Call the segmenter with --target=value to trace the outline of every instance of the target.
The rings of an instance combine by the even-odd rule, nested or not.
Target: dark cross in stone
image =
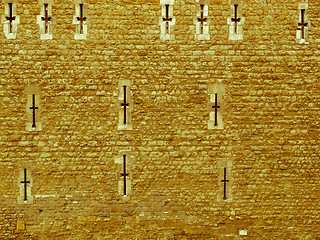
[[[128,86],[125,85],[123,86],[124,90],[124,102],[120,105],[124,107],[124,124],[128,123],[127,122],[127,114],[126,107],[130,106],[129,105],[129,103],[127,103],[126,95],[127,95],[126,91],[126,87]]]
[[[218,104],[217,101],[217,94],[215,94],[215,105],[211,107],[215,109],[215,121],[214,126],[218,126],[217,115],[217,109],[221,107],[216,104]]]
[[[163,21],[167,22],[166,23],[166,33],[170,34],[169,33],[169,22],[173,21],[172,20],[172,18],[169,18],[169,4],[167,4],[165,5],[166,9],[166,16],[167,17],[163,18]]]
[[[51,20],[51,17],[48,17],[48,4],[44,4],[45,17],[41,17],[42,21],[46,22],[45,23],[45,34],[48,33],[48,24]]]
[[[238,5],[236,3],[234,6],[234,15],[235,13],[234,18],[231,18],[232,21],[235,22],[235,30],[234,34],[237,34],[237,23],[240,22],[241,18],[237,18],[237,9]]]
[[[33,122],[32,127],[35,128],[36,126],[36,119],[34,118],[36,118],[35,114],[35,110],[39,108],[35,106],[35,94],[32,95],[33,99],[32,98],[33,103],[32,107],[29,108],[32,110],[33,110]]]
[[[203,25],[205,21],[206,23],[207,19],[208,18],[204,18],[204,4],[202,4],[200,5],[201,9],[201,18],[197,18],[198,20],[201,24],[201,34],[203,34]]]
[[[124,179],[124,195],[128,195],[126,193],[126,177],[129,175],[126,171],[126,155],[123,155],[123,173],[121,173],[121,177],[122,175]]]
[[[304,39],[305,38],[304,34],[305,36],[304,31],[305,27],[307,27],[308,23],[306,23],[304,22],[305,18],[304,20],[305,9],[301,9],[301,23],[298,23],[298,30],[301,30],[301,39]]]
[[[27,171],[28,170],[24,169],[24,181],[22,181],[20,182],[24,184],[24,201],[27,201],[27,184],[31,182],[29,181],[27,181]]]
[[[13,15],[12,11],[13,13],[13,3],[8,3],[9,7],[9,17],[6,17],[7,20],[10,21],[9,26],[9,33],[12,33],[12,23],[15,19],[16,17],[11,16]]]
[[[83,24],[86,20],[86,17],[83,17],[83,4],[79,4],[80,10],[80,15],[81,16],[77,17],[77,19],[80,23],[80,34],[83,34]]]
[[[226,200],[227,199],[226,194],[226,183],[230,181],[228,180],[226,180],[226,166],[224,169],[224,179],[220,181],[223,182],[224,182],[224,195],[223,199]]]

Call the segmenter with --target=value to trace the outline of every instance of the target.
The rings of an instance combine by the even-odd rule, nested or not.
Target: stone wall
[[[52,39],[40,39],[37,17],[40,13],[40,4],[36,1],[18,0],[16,13],[20,18],[15,39],[7,39],[4,32],[4,24],[0,24],[0,103],[0,238],[5,239],[275,239],[320,239],[319,141],[320,97],[319,69],[320,55],[320,2],[315,0],[308,1],[308,45],[297,42],[297,30],[299,19],[299,3],[307,3],[294,0],[243,0],[241,13],[246,22],[242,25],[243,40],[229,40],[229,26],[226,19],[231,17],[231,6],[227,0],[210,0],[208,8],[209,40],[195,40],[195,19],[199,0],[174,0],[173,12],[176,21],[173,27],[174,40],[161,40],[159,20],[162,13],[160,1],[130,0],[87,0],[87,38],[75,40],[76,28],[74,23],[75,7],[72,1],[60,0],[52,1]],[[210,97],[210,88],[216,84],[223,84],[225,88],[223,99],[223,129],[208,129]],[[118,130],[121,94],[119,86],[120,81],[131,82],[131,116],[132,130]],[[124,151],[130,157],[129,176],[131,183],[131,191],[126,198],[121,194],[121,164],[117,164]],[[26,124],[32,120],[30,88],[37,89],[37,118],[41,123],[41,129],[33,129]],[[227,167],[227,200],[223,200],[223,168]],[[23,201],[24,185],[24,168],[27,172],[28,201]],[[0,12],[4,15],[5,2],[0,4]]]

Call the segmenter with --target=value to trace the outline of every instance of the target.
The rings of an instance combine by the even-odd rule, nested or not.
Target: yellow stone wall
[[[85,40],[74,40],[75,26],[73,22],[75,7],[71,0],[55,0],[52,7],[54,26],[52,40],[40,40],[39,27],[37,23],[40,7],[37,1],[19,0],[16,14],[20,16],[16,39],[7,39],[0,24],[0,218],[0,239],[320,239],[319,141],[320,97],[319,69],[320,55],[320,26],[319,21],[320,1],[312,0],[308,1],[309,44],[298,44],[296,38],[299,0],[243,0],[242,13],[245,20],[243,27],[243,40],[230,40],[227,19],[231,14],[228,0],[211,0],[209,6],[210,40],[195,41],[195,26],[196,0],[175,0],[173,11],[175,18],[174,32],[175,40],[161,41],[159,19],[161,15],[160,1],[128,0],[87,0],[88,34]],[[208,129],[209,111],[209,87],[217,83],[223,83],[226,89],[224,99],[224,129]],[[131,81],[132,104],[132,130],[118,130],[119,116],[119,81]],[[37,85],[41,90],[41,131],[27,131],[27,96],[24,89]],[[118,166],[115,162],[122,150],[131,154],[131,195],[127,200],[118,194]],[[25,167],[31,172],[33,201],[29,204],[19,203],[21,172]],[[232,201],[221,201],[221,168],[224,164],[231,169]],[[4,3],[0,3],[0,14],[4,13]]]

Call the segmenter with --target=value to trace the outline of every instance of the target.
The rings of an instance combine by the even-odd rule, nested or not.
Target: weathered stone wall
[[[308,1],[309,44],[298,44],[296,40],[299,0],[244,0],[242,8],[243,26],[243,40],[230,40],[227,19],[230,15],[230,6],[227,0],[211,0],[209,7],[210,29],[210,40],[195,40],[194,18],[196,13],[196,2],[192,0],[176,0],[172,11],[175,17],[174,34],[175,40],[161,41],[159,19],[161,15],[160,1],[128,0],[106,1],[88,0],[88,33],[85,40],[74,40],[75,28],[73,21],[75,7],[72,1],[55,0],[52,7],[54,22],[52,40],[40,40],[37,16],[40,12],[40,5],[35,1],[19,0],[16,11],[20,18],[15,39],[6,39],[1,23],[0,28],[1,57],[0,64],[0,129],[0,238],[5,239],[320,239],[319,141],[320,97],[319,68],[320,56],[320,2],[315,0]],[[208,129],[209,86],[221,82],[225,85],[224,106],[224,129]],[[130,80],[132,97],[132,130],[118,130],[119,116],[119,81]],[[41,131],[27,131],[28,112],[26,86],[38,86],[41,90]],[[131,164],[132,193],[127,199],[118,194],[118,167],[115,161],[122,151],[131,152]],[[218,166],[226,162],[231,166],[232,201],[220,201],[221,173]],[[21,171],[25,168],[30,172],[32,203],[18,203],[21,189]],[[0,13],[4,12],[4,3],[0,3]],[[247,230],[247,236],[240,235],[241,230]]]

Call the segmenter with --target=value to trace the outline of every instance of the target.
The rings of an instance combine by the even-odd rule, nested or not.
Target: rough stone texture
[[[210,41],[194,41],[195,27],[193,23],[196,9],[194,0],[175,0],[174,12],[176,19],[173,41],[161,41],[159,21],[161,6],[159,0],[94,0],[88,1],[88,34],[86,40],[74,40],[75,27],[72,23],[75,8],[71,1],[55,0],[52,9],[55,21],[53,40],[41,40],[36,19],[39,14],[38,1],[18,0],[17,13],[20,17],[16,40],[6,39],[0,24],[0,104],[0,239],[273,239],[320,239],[319,141],[320,97],[319,69],[320,55],[320,1],[314,0],[308,2],[308,17],[312,24],[309,33],[309,45],[296,44],[296,34],[299,0],[252,0],[243,2],[242,13],[246,20],[243,29],[243,41],[230,41],[227,20],[231,12],[228,1],[212,0],[209,6]],[[208,86],[217,83],[219,79],[226,85],[224,129],[208,129]],[[42,132],[26,131],[26,96],[23,91],[28,84],[41,87]],[[118,131],[118,84],[120,80],[132,80],[132,131]],[[131,170],[132,178],[132,194],[128,201],[123,201],[118,191],[116,158],[122,150],[130,151],[135,160]],[[232,202],[217,202],[219,190],[217,164],[219,160],[232,161]],[[17,204],[19,171],[24,167],[31,169],[33,204]],[[0,16],[4,10],[4,4],[0,3]],[[239,235],[242,230],[247,231],[247,235]]]

